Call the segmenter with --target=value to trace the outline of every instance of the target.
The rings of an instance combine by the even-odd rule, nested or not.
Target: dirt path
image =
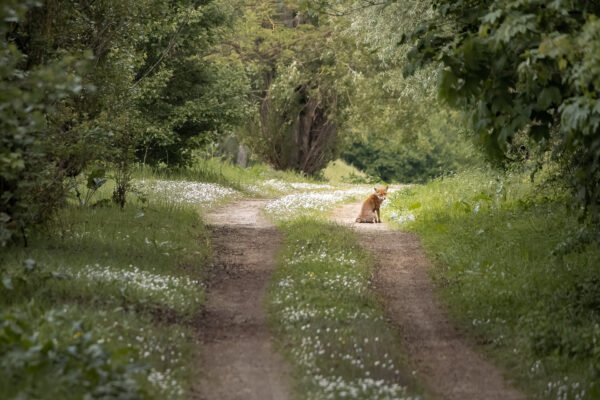
[[[199,331],[202,344],[202,356],[198,366],[200,376],[192,391],[192,398],[206,400],[285,400],[289,398],[289,372],[283,359],[273,349],[264,308],[266,291],[271,274],[275,266],[275,255],[281,239],[277,231],[260,213],[265,202],[258,200],[247,200],[234,203],[206,215],[211,233],[214,251],[214,261],[208,281],[207,300],[203,314],[199,319]]]
[[[360,209],[360,203],[341,206],[333,213],[332,220],[341,224],[353,226],[361,235],[363,246],[375,256],[376,268],[373,285],[384,301],[386,314],[400,330],[403,337],[405,350],[419,379],[433,396],[440,399],[459,400],[502,400],[525,399],[523,395],[514,389],[503,377],[500,371],[475,352],[451,324],[443,309],[436,299],[433,286],[427,273],[430,265],[423,251],[418,238],[412,234],[392,230],[385,224],[355,224],[354,221]]]

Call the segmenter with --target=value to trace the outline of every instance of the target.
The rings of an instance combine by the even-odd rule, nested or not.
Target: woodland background
[[[510,325],[516,341],[529,349],[531,360],[553,359],[556,377],[571,367],[592,383],[600,376],[598,258],[600,203],[600,1],[560,0],[3,0],[0,6],[0,241],[1,303],[16,307],[0,324],[0,355],[17,342],[36,350],[39,336],[23,334],[52,319],[38,310],[22,313],[34,300],[54,304],[52,295],[41,300],[34,295],[61,276],[54,267],[34,278],[40,260],[57,250],[79,251],[81,243],[70,249],[65,238],[94,225],[102,234],[86,250],[104,258],[95,243],[106,235],[105,224],[125,230],[125,218],[145,224],[139,231],[172,222],[163,242],[182,234],[180,252],[193,247],[177,228],[196,230],[201,224],[193,212],[168,207],[146,210],[146,195],[135,182],[142,170],[163,177],[189,177],[224,182],[239,190],[245,174],[271,169],[296,172],[295,179],[321,180],[329,162],[340,159],[363,172],[346,178],[351,183],[383,182],[424,183],[396,204],[398,211],[417,213],[417,228],[434,255],[450,266],[440,279],[450,287],[459,318],[488,321],[502,332],[511,315],[506,293],[535,293],[522,302],[524,317]],[[485,287],[484,280],[468,281],[473,266],[497,267],[516,247],[523,250],[516,263],[532,263],[501,277],[513,276],[512,286]],[[1,358],[6,372],[31,367],[26,377],[51,364],[27,364],[25,351],[18,358]],[[120,374],[105,357],[78,360],[85,368],[95,362],[112,377]],[[140,236],[138,244],[154,243],[155,256],[138,255],[150,264],[163,256],[156,241]],[[252,167],[226,179],[230,160]],[[483,226],[505,230],[497,236],[482,237]],[[486,325],[477,334],[487,335],[494,330]],[[535,259],[544,261],[544,268],[534,268]],[[77,303],[90,294],[76,292]],[[493,289],[501,300],[491,305]]]
[[[595,214],[598,203],[598,179],[600,110],[598,104],[598,2],[554,1],[473,2],[417,1],[328,1],[121,1],[50,1],[5,1],[2,8],[2,134],[1,181],[2,243],[19,230],[52,214],[65,198],[67,180],[86,172],[94,177],[111,168],[117,183],[113,200],[124,204],[132,164],[173,167],[189,164],[196,149],[211,154],[229,137],[250,147],[255,158],[280,169],[292,169],[310,175],[318,174],[327,162],[339,156],[376,178],[387,181],[418,182],[480,163],[484,153],[503,165],[532,159],[539,166],[553,164],[560,184],[566,184],[580,206]]]

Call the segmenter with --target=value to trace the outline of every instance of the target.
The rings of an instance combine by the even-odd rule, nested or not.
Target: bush
[[[386,139],[373,137],[368,141],[355,141],[342,152],[342,158],[347,162],[362,170],[368,174],[386,182],[421,183],[436,177],[461,170],[471,166],[480,164],[481,160],[474,153],[468,143],[448,142],[433,134],[425,140],[427,144],[417,141],[407,141],[401,144],[393,143]]]
[[[115,399],[139,399],[145,394],[136,381],[136,375],[144,371],[138,366],[129,362],[127,357],[130,351],[124,348],[111,352],[95,338],[94,331],[85,326],[82,322],[72,320],[62,311],[51,310],[44,313],[39,313],[31,309],[18,309],[0,314],[0,385],[6,398],[92,398]]]
[[[81,79],[75,71],[82,68],[84,63],[69,57],[64,57],[39,67],[24,69],[27,59],[11,39],[12,25],[18,23],[33,2],[29,1],[23,2],[12,1],[0,8],[0,36],[10,40],[0,40],[0,129],[2,133],[0,139],[0,246],[4,246],[16,233],[20,233],[25,240],[26,229],[30,224],[47,219],[60,204],[63,198],[62,177],[59,170],[66,171],[48,157],[48,144],[43,140],[47,133],[47,116],[56,109],[56,104],[67,96],[80,93],[82,89]]]

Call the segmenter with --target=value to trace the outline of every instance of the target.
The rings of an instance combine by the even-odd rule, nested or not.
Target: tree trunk
[[[328,119],[326,107],[316,98],[307,96],[303,87],[298,90],[300,107],[289,110],[274,110],[268,96],[261,105],[261,133],[268,144],[264,149],[266,157],[273,166],[278,169],[293,169],[311,175],[323,168],[333,155],[337,129],[336,125]],[[332,103],[328,107],[335,107],[335,102]]]

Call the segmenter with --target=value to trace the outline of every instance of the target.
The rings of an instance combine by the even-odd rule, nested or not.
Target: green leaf
[[[576,98],[562,104],[559,110],[561,113],[561,128],[566,131],[573,131],[582,130],[588,119],[590,110],[586,106],[585,101],[580,98]]]
[[[554,86],[550,86],[543,89],[540,93],[537,100],[537,105],[540,109],[544,110],[548,108],[552,105],[559,105],[562,99],[560,89]]]
[[[508,43],[518,36],[526,33],[526,32],[535,30],[535,23],[536,17],[532,14],[516,14],[508,16],[498,29],[496,36],[500,42]]]
[[[498,20],[499,20],[502,15],[502,11],[503,10],[500,9],[493,11],[485,15],[481,18],[482,22],[487,23],[493,24]]]
[[[94,170],[88,175],[87,180],[87,188],[90,189],[96,190],[98,189],[107,181],[105,177],[105,170],[100,168]]]

